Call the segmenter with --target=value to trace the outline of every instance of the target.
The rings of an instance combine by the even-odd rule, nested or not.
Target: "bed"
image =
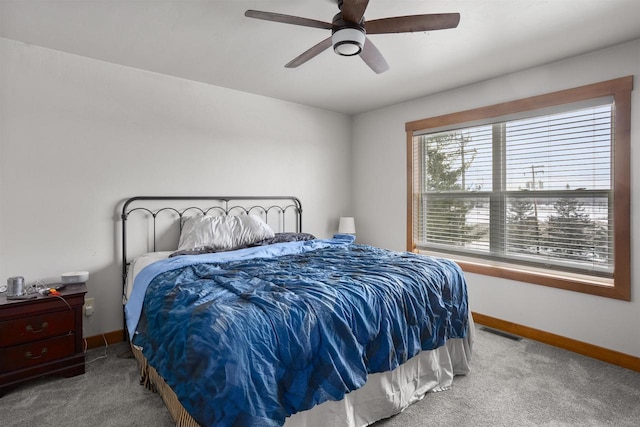
[[[351,235],[339,235],[323,240],[302,232],[302,205],[296,197],[206,197],[134,197],[123,203],[122,214],[123,295],[125,331],[141,370],[141,383],[160,394],[177,425],[336,426],[365,426],[398,413],[430,392],[451,388],[454,376],[468,373],[474,335],[473,321],[469,312],[464,276],[456,264],[448,260],[390,251],[356,243]],[[132,233],[134,216],[138,233]]]

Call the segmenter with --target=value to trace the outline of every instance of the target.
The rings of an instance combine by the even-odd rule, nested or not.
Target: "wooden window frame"
[[[614,207],[614,269],[612,282],[605,284],[587,277],[579,277],[556,272],[528,270],[514,264],[494,263],[479,258],[471,260],[465,259],[455,259],[464,271],[584,293],[628,301],[631,301],[630,248],[630,161],[631,93],[633,89],[633,75],[621,78],[479,108],[409,122],[405,123],[407,156],[407,250],[414,252],[418,250],[414,241],[413,228],[414,211],[413,200],[415,180],[413,174],[413,139],[415,133],[423,133],[428,130],[505,116],[539,109],[610,96],[614,98],[614,149],[613,158],[614,170],[613,187]]]

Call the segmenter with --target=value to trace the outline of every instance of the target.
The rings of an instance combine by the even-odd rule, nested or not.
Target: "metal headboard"
[[[157,223],[160,215],[164,214],[182,219],[183,216],[198,214],[220,216],[251,214],[261,216],[267,223],[274,224],[274,215],[277,219],[274,232],[282,232],[289,231],[302,232],[302,207],[299,199],[292,196],[274,196],[270,197],[262,196],[137,196],[127,199],[123,206],[121,215],[122,223],[122,264],[123,296],[125,293],[129,262],[128,256],[127,225],[130,215],[138,213],[143,214],[143,218],[152,223],[152,238],[151,251],[157,251]],[[182,221],[177,219],[175,227],[182,228]],[[295,225],[287,224],[287,219],[294,219]]]

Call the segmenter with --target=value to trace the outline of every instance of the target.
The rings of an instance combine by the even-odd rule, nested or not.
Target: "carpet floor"
[[[640,373],[622,368],[530,340],[515,341],[489,332],[477,325],[471,373],[455,378],[452,390],[430,394],[395,417],[375,423],[374,427],[415,427],[433,425],[480,426],[640,426]],[[47,378],[31,381],[9,392],[0,399],[0,424],[5,427],[76,426],[172,426],[173,422],[160,397],[139,385],[139,374],[135,360],[130,357],[125,343],[87,352],[86,374],[71,378]]]

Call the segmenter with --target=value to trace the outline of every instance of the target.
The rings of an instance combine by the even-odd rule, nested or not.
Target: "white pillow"
[[[183,225],[180,237],[178,250],[188,250],[201,249],[205,247],[220,250],[230,250],[269,238],[273,238],[275,234],[269,225],[264,222],[259,216],[242,214],[237,216],[216,216],[202,215],[183,218]]]

